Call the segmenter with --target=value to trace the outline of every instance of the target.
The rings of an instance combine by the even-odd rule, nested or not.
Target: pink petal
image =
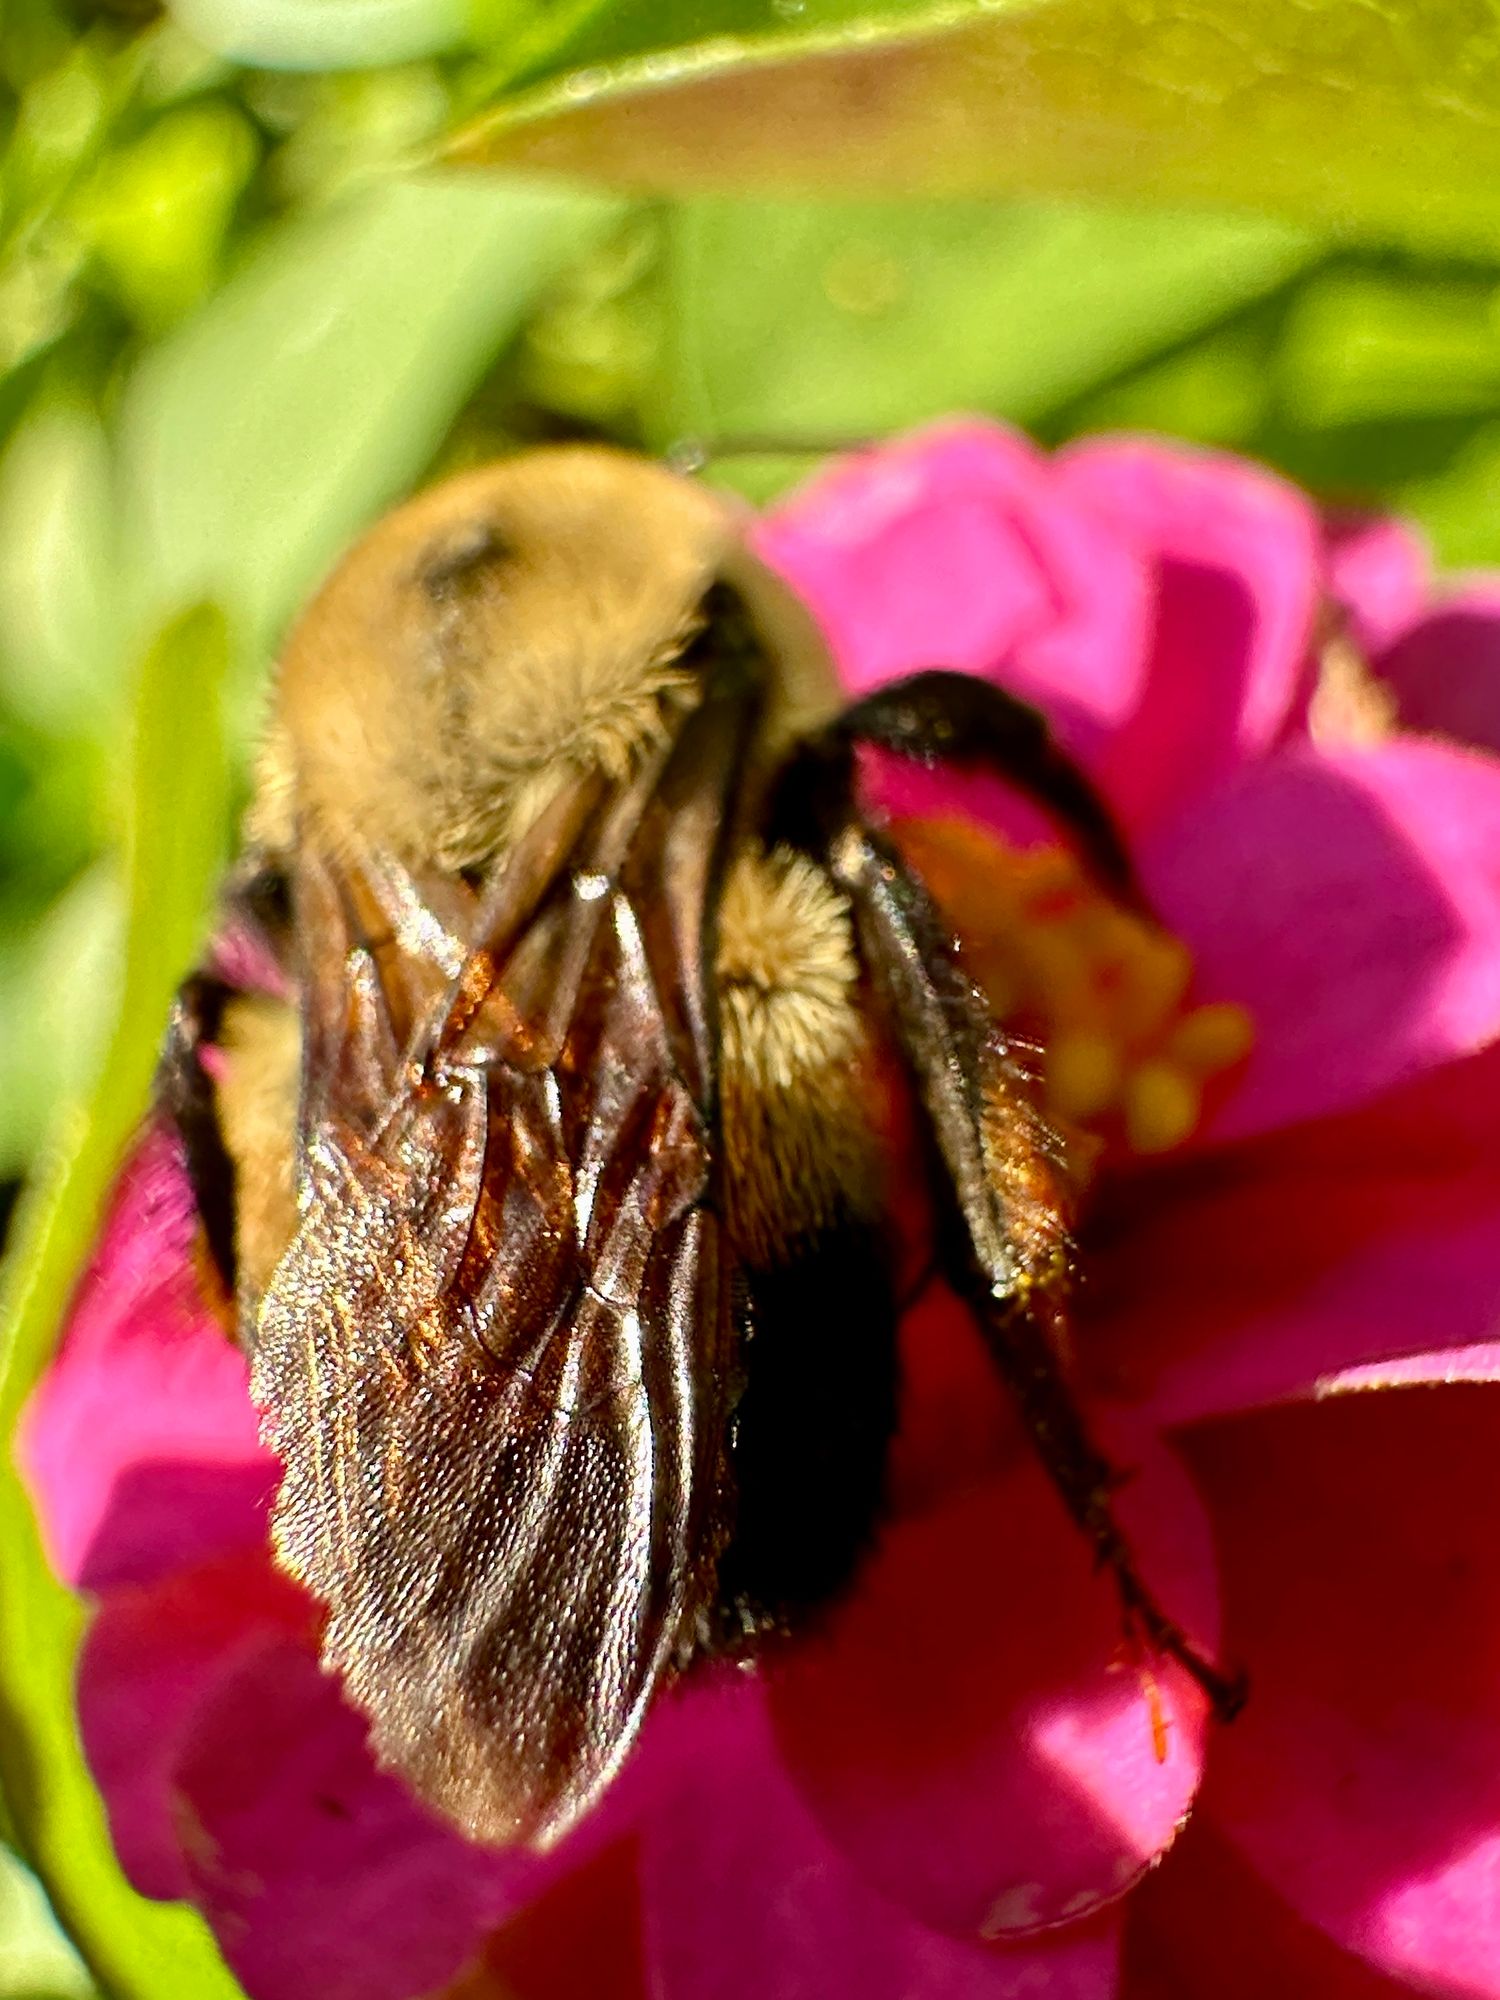
[[[1415,732],[1434,733],[1492,751],[1500,751],[1500,581],[1478,580],[1413,624],[1374,660],[1375,672],[1396,693],[1402,725]]]
[[[196,1216],[178,1142],[163,1126],[147,1127],[120,1174],[101,1236],[75,1296],[59,1352],[24,1414],[17,1451],[38,1509],[54,1568],[74,1586],[95,1591],[127,1582],[146,1582],[215,1553],[264,1542],[266,1509],[278,1476],[276,1463],[260,1444],[243,1359],[206,1304],[195,1261]]]
[[[1252,1675],[1251,1704],[1219,1743],[1202,1810],[1297,1911],[1385,1973],[1429,1994],[1480,1996],[1500,1994],[1500,1495],[1493,1471],[1500,1448],[1500,1396],[1486,1387],[1402,1391],[1287,1409],[1195,1431],[1186,1442],[1216,1523],[1237,1650]]]
[[[994,425],[971,421],[928,430],[888,447],[839,461],[772,514],[757,532],[758,548],[809,604],[831,642],[843,675],[853,692],[926,667],[957,668],[995,679],[1048,710],[1071,748],[1088,759],[1132,704],[1145,663],[1147,570],[1132,542],[1060,489],[1054,466],[1021,436]]]
[[[1323,523],[1328,590],[1346,617],[1354,640],[1367,655],[1379,652],[1421,614],[1430,593],[1430,563],[1427,547],[1419,532],[1410,524],[1387,516],[1352,510],[1336,510],[1326,516]]]
[[[1085,1235],[1075,1337],[1089,1380],[1100,1393],[1142,1405],[1163,1426],[1385,1381],[1500,1375],[1494,1332],[1500,1325],[1500,1045],[1429,1074],[1359,1110],[1128,1178],[1103,1189]]]
[[[203,1706],[224,1678],[265,1653],[314,1646],[318,1614],[303,1594],[271,1567],[267,1551],[244,1551],[177,1574],[151,1588],[112,1592],[88,1629],[78,1663],[78,1702],[81,1733],[92,1772],[106,1804],[114,1844],[124,1870],[141,1893],[162,1899],[187,1897],[192,1883],[183,1846],[176,1773]]]
[[[1112,738],[1100,769],[1101,780],[1128,827],[1143,827],[1266,752],[1301,713],[1310,687],[1309,652],[1321,586],[1319,526],[1306,499],[1291,486],[1242,461],[1168,448],[1149,441],[1124,439],[1083,443],[1059,454],[1058,473],[1064,492],[1155,565],[1157,583],[1151,668],[1137,701]]]
[[[523,1853],[495,1853],[471,1847],[417,1806],[397,1779],[376,1769],[366,1747],[364,1725],[306,1651],[266,1649],[224,1680],[196,1721],[192,1745],[177,1773],[194,1897],[213,1923],[231,1966],[254,2000],[406,2000],[452,1977],[484,1940],[556,1867]]]
[[[702,1686],[671,1705],[679,1783],[646,1828],[641,1860],[647,1958],[655,1996],[669,2000],[925,2000],[1014,2000],[1043,1992],[1054,2000],[1110,2000],[1115,1990],[1117,1931],[1108,1917],[1033,1944],[999,1948],[958,1941],[925,1928],[897,1902],[880,1896],[835,1849],[783,1774],[761,1691],[754,1682]]]
[[[918,1511],[898,1459],[899,1510],[848,1598],[830,1614],[824,1631],[780,1660],[769,1684],[778,1737],[790,1772],[834,1840],[875,1884],[934,1926],[961,1935],[1022,1935],[1088,1914],[1120,1896],[1170,1843],[1199,1783],[1205,1718],[1199,1690],[1173,1667],[1157,1662],[1151,1682],[1129,1660],[1113,1580],[1094,1571],[1092,1552],[1015,1428],[990,1439],[988,1475],[979,1478],[958,1418],[946,1434],[958,1444],[945,1487]],[[1116,1462],[1135,1472],[1119,1501],[1151,1583],[1174,1615],[1211,1643],[1216,1618],[1211,1549],[1189,1486],[1167,1455],[1136,1434],[1114,1438]],[[1153,1743],[1152,1690],[1167,1734],[1160,1762]]]
[[[494,1930],[571,1863],[563,1853],[546,1858],[474,1849],[417,1804],[397,1779],[376,1769],[367,1748],[365,1725],[317,1663],[308,1602],[269,1569],[241,1558],[105,1600],[80,1665],[80,1702],[86,1745],[109,1806],[116,1844],[133,1877],[148,1893],[191,1897],[208,1917],[232,1966],[253,2000],[406,2000],[451,1978]]]
[[[1199,997],[1238,1000],[1254,1018],[1257,1038],[1247,1074],[1212,1130],[1219,1138],[1244,1135],[1354,1106],[1411,1075],[1476,1050],[1500,1033],[1500,764],[1478,754],[1398,739],[1371,751],[1321,754],[1295,747],[1252,767],[1151,842],[1140,858],[1154,908],[1196,953]]]

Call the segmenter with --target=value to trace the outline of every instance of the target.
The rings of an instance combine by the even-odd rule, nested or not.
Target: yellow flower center
[[[963,940],[965,961],[1007,1026],[1038,1040],[1046,1106],[1056,1119],[1137,1155],[1159,1155],[1180,1146],[1198,1128],[1209,1084],[1241,1064],[1254,1042],[1253,1022],[1244,1008],[1232,1003],[1192,1003],[1192,956],[1181,941],[1110,900],[1071,852],[1057,847],[1014,848],[969,820],[900,821],[892,831]]]

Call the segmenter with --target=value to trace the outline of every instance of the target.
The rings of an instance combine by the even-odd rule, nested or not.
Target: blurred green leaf
[[[38,401],[19,426],[0,464],[0,691],[9,705],[39,729],[98,731],[116,728],[122,695],[118,669],[120,611],[112,457],[105,430],[95,415],[76,401]]]
[[[16,1858],[0,1848],[0,2000],[93,2000],[95,1990],[82,1966],[58,1930],[37,1884]]]
[[[441,52],[465,41],[470,19],[470,0],[170,0],[172,14],[199,42],[238,63],[300,69],[372,68]]]
[[[668,219],[660,204],[638,203],[626,210],[619,225],[562,272],[527,321],[515,360],[514,387],[517,396],[546,410],[637,442],[643,416],[661,394],[666,320],[674,305],[662,279]]]
[[[681,438],[860,439],[959,409],[977,409],[1025,423],[1278,287],[1321,254],[1313,239],[1273,222],[1102,210],[1059,204],[907,204],[731,202],[708,199],[677,206],[666,225],[667,343],[645,430],[658,446]]]
[[[1407,271],[1399,281],[1386,272],[1332,271],[1300,295],[1283,333],[1277,369],[1288,411],[1299,423],[1318,427],[1492,410],[1500,399],[1500,321],[1496,273],[1458,277]]]
[[[94,1233],[114,1167],[142,1110],[169,1000],[198,947],[224,844],[228,784],[217,712],[229,648],[223,620],[202,608],[171,621],[144,658],[134,690],[126,870],[127,923],[114,1028],[92,1092],[63,1116],[45,1180],[24,1205],[9,1261],[0,1360],[0,1437],[12,1439],[19,1410],[50,1351],[77,1271]],[[139,1899],[124,1880],[110,1846],[101,1803],[81,1756],[73,1707],[73,1665],[83,1608],[50,1573],[27,1498],[8,1450],[0,1459],[0,1539],[7,1554],[0,1585],[0,1776],[21,1846],[46,1883],[55,1910],[101,1985],[116,2000],[229,2000],[237,1991],[199,1918],[186,1908]]]
[[[139,139],[111,151],[69,205],[73,224],[109,276],[114,289],[132,316],[149,328],[161,327],[180,317],[208,291],[215,276],[232,211],[257,162],[260,148],[247,118],[226,102],[210,100],[189,104],[158,119]]]
[[[377,188],[279,229],[205,309],[146,359],[125,400],[121,423],[127,562],[148,621],[165,605],[202,595],[223,602],[254,648],[262,650],[348,537],[421,472],[474,387],[548,282],[619,212],[615,202],[550,186],[421,178]]]
[[[16,938],[5,938],[0,953],[0,1180],[22,1178],[50,1129],[58,1108],[95,1077],[116,1003],[124,915],[118,869],[112,860],[100,860],[80,874],[44,915]]]
[[[283,139],[270,163],[269,184],[277,201],[304,205],[321,203],[409,164],[416,147],[433,140],[449,119],[449,95],[435,65],[419,63],[372,71],[316,76],[267,71],[246,79],[246,96],[257,117]]]
[[[463,155],[594,173],[650,189],[930,190],[949,194],[1021,190],[1249,207],[1339,230],[1494,247],[1500,232],[1500,15],[1456,0],[1330,0],[1292,7],[1279,0],[1153,0],[1126,8],[1112,0],[767,0],[602,0],[556,9],[496,5],[490,34],[524,23],[519,56],[508,46],[478,77],[490,105],[461,138]]]
[[[1436,555],[1444,565],[1463,568],[1500,565],[1500,417],[1470,432],[1441,472],[1411,481],[1392,495],[1393,504],[1417,520],[1431,538]]]

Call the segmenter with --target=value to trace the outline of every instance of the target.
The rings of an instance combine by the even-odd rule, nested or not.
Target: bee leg
[[[1142,1575],[1111,1501],[1121,1477],[1094,1443],[1068,1382],[1059,1332],[1071,1247],[1067,1232],[1068,1188],[1058,1141],[1034,1107],[1025,1073],[983,995],[961,966],[940,915],[914,872],[885,840],[850,820],[830,848],[830,872],[851,900],[861,944],[910,1069],[936,1159],[950,1281],[972,1304],[993,1359],[1012,1391],[1039,1457],[1068,1509],[1115,1578],[1128,1637],[1178,1661],[1197,1681],[1222,1719],[1233,1717],[1245,1699],[1244,1679],[1206,1656],[1159,1604]]]
[[[183,1147],[186,1170],[212,1262],[229,1300],[235,1297],[237,1275],[234,1168],[221,1131],[214,1081],[202,1061],[202,1051],[216,1042],[236,989],[210,974],[192,974],[180,988],[172,1009],[155,1085],[156,1102],[175,1126]]]
[[[821,801],[842,798],[845,812],[852,792],[852,753],[863,743],[925,766],[981,770],[1007,782],[1072,832],[1097,878],[1117,899],[1136,910],[1145,907],[1130,859],[1107,805],[1087,777],[1055,743],[1044,715],[993,683],[965,673],[933,669],[891,682],[850,706],[820,734],[801,745],[788,764],[772,803],[773,826],[795,845],[808,845],[809,813],[827,812]]]
[[[953,949],[949,931],[920,880],[893,845],[861,823],[855,803],[854,742],[870,722],[865,705],[802,747],[785,772],[770,805],[776,834],[820,854],[853,910],[859,947],[907,1063],[932,1148],[949,1280],[970,1300],[996,1366],[1011,1388],[1038,1455],[1065,1505],[1115,1579],[1128,1640],[1178,1661],[1198,1683],[1221,1718],[1232,1718],[1245,1700],[1244,1678],[1208,1657],[1156,1601],[1112,1507],[1119,1476],[1095,1444],[1067,1380],[1060,1342],[1061,1292],[1069,1268],[1068,1192],[1057,1143],[1031,1101],[1025,1068]],[[918,721],[895,717],[906,748],[919,738]],[[1055,806],[1070,790],[1048,782],[1046,797]],[[1109,861],[1095,829],[1093,846]],[[1046,758],[1030,767],[1046,775]]]
[[[213,1276],[222,1290],[226,1315],[237,1312],[242,1329],[296,1226],[293,1170],[301,1064],[300,1027],[293,1005],[202,972],[189,976],[176,996],[155,1081],[155,1104],[176,1129]]]

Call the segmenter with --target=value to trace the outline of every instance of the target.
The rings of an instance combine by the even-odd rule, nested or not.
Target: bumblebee
[[[1128,1634],[1185,1664],[1226,1712],[1238,1690],[1156,1606],[1109,1504],[1113,1478],[1069,1394],[1058,1335],[1072,1261],[1067,1162],[1033,1103],[1025,1057],[992,1016],[923,880],[861,804],[860,750],[994,769],[1066,825],[1103,881],[1131,897],[1130,868],[1104,807],[1031,710],[975,678],[926,672],[846,708],[808,614],[749,550],[736,513],[701,487],[627,453],[571,447],[524,455],[429,490],[378,525],[336,568],[289,637],[226,918],[275,970],[262,993],[202,973],[178,997],[162,1073],[283,1477],[273,1516],[277,1558],[327,1606],[324,1655],[370,1720],[376,1754],[474,1839],[547,1845],[586,1812],[628,1754],[655,1694],[701,1654],[737,1653],[800,1625],[849,1583],[876,1530],[897,1403],[897,1295],[886,1248],[890,1175],[869,1081],[888,1060],[904,1075],[926,1148],[943,1273],[964,1298],[1068,1507],[1116,1578]]]

